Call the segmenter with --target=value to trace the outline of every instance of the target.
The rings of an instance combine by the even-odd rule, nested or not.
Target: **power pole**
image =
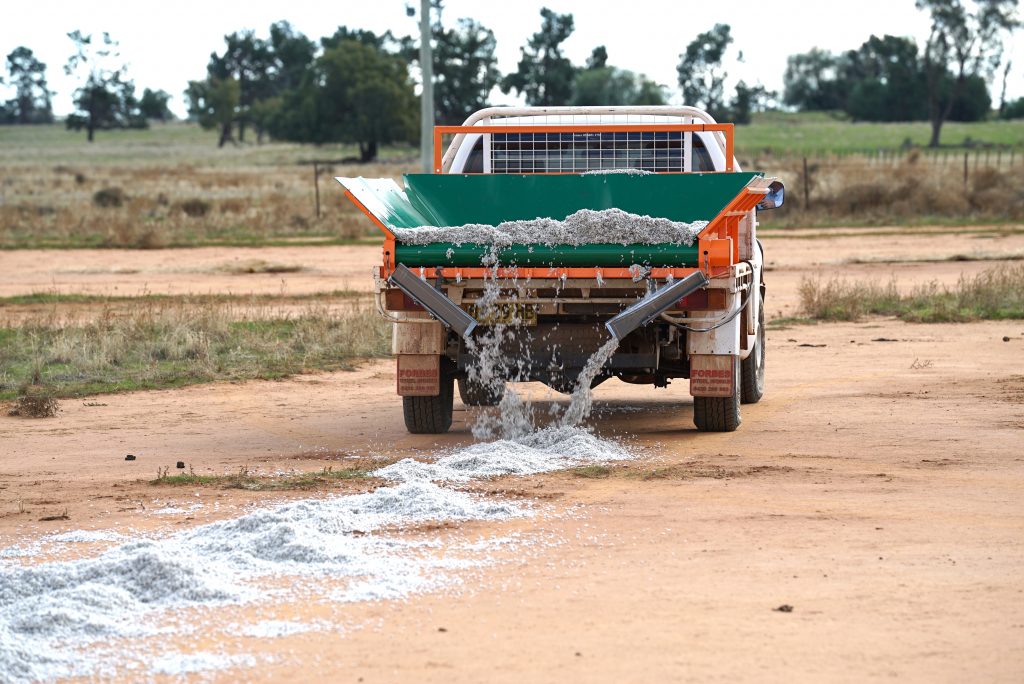
[[[430,11],[431,0],[421,0],[420,33],[421,33],[420,62],[422,78],[421,113],[421,157],[422,169],[424,173],[433,173],[433,136],[434,114],[432,49],[431,42]]]

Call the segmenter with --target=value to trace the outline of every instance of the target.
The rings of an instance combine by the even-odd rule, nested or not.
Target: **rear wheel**
[[[748,356],[741,363],[741,402],[749,404],[757,403],[763,397],[765,386],[765,375],[766,337],[764,322],[763,299],[759,308],[757,325],[758,325],[757,333],[755,337],[755,347]]]
[[[498,384],[497,387],[492,387],[465,379],[458,379],[458,385],[459,395],[463,403],[467,406],[497,406],[501,401],[505,392],[505,387],[504,383]]]
[[[735,364],[734,393],[729,397],[694,397],[694,422],[698,430],[710,432],[729,432],[734,431],[741,425],[740,394],[741,394],[739,364]]]
[[[451,426],[452,422],[454,395],[454,378],[449,375],[442,373],[440,380],[440,393],[436,396],[402,396],[404,418],[407,429],[411,434],[437,434],[447,432]]]

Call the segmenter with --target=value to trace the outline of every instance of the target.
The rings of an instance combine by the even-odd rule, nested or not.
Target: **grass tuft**
[[[901,294],[894,281],[883,284],[872,282],[854,282],[838,279],[823,282],[819,279],[802,279],[799,290],[802,310],[808,317],[819,320],[854,321],[866,315],[896,316],[903,320],[914,322],[963,322],[979,320],[1024,319],[1024,266],[1010,266],[1004,265],[983,272],[973,277],[961,276],[954,288],[946,287],[934,282],[916,287],[908,294]]]
[[[275,379],[310,371],[348,369],[352,359],[387,355],[390,344],[390,326],[373,311],[356,307],[341,313],[311,304],[298,312],[266,306],[240,306],[230,303],[173,299],[152,301],[143,308],[105,307],[95,318],[85,322],[63,319],[53,312],[18,321],[17,327],[0,327],[0,399],[15,398],[24,384],[38,385],[55,398],[88,396],[92,394],[174,387],[221,380]]]
[[[589,479],[601,479],[609,477],[612,473],[612,468],[602,465],[586,465],[573,468],[570,471],[574,476]]]
[[[218,475],[202,475],[192,472],[170,475],[168,468],[160,469],[156,478],[150,481],[150,485],[177,486],[209,486],[227,489],[241,489],[249,491],[272,491],[314,489],[338,481],[368,478],[370,470],[360,468],[349,468],[335,469],[331,466],[325,466],[322,470],[283,476],[266,476],[254,474],[247,466],[242,466],[237,473]]]
[[[40,418],[55,417],[60,410],[60,405],[57,399],[52,394],[47,387],[27,386],[22,389],[22,394],[18,396],[9,412],[10,416],[19,417]]]

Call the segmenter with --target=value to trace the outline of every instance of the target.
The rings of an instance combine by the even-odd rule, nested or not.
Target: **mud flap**
[[[739,390],[736,386],[736,365],[738,361],[738,357],[734,355],[715,355],[695,354],[690,356],[690,392],[691,396],[716,397],[731,397]]]
[[[440,356],[435,354],[401,354],[396,357],[397,361],[397,393],[401,396],[438,396],[440,392]]]

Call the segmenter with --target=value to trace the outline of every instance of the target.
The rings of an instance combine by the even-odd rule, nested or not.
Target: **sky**
[[[730,23],[735,41],[727,58],[730,86],[740,79],[781,91],[787,55],[819,47],[834,51],[856,48],[873,33],[909,36],[923,43],[928,31],[928,17],[914,8],[914,0],[862,0],[858,2],[827,0],[718,0],[710,3],[681,0],[528,0],[491,2],[484,0],[445,0],[444,23],[452,26],[459,17],[471,17],[495,31],[499,69],[504,73],[515,70],[521,45],[540,27],[540,7],[575,15],[575,33],[563,44],[567,56],[581,66],[596,45],[606,45],[611,65],[641,73],[670,88],[673,103],[681,103],[675,70],[681,53],[694,36],[718,23]],[[42,0],[19,4],[16,11],[7,10],[0,24],[0,58],[21,44],[31,49],[47,64],[50,88],[55,91],[54,108],[58,116],[71,112],[71,94],[76,85],[62,71],[73,46],[65,34],[79,28],[85,33],[108,31],[119,43],[139,93],[146,87],[164,90],[172,94],[171,109],[180,116],[186,112],[182,94],[188,80],[203,78],[210,52],[223,50],[223,35],[249,27],[265,38],[270,23],[284,19],[313,39],[332,34],[339,25],[404,35],[418,31],[417,19],[406,16],[407,1],[419,6],[419,0],[249,0],[245,3],[186,0],[159,2],[108,0],[92,3]],[[1008,48],[1017,65],[1011,72],[1007,88],[1008,98],[1024,96],[1024,30],[1018,30]],[[499,96],[492,104],[516,104],[514,96]],[[990,91],[996,103],[1002,86],[1000,77]],[[741,50],[744,62],[735,62]]]

